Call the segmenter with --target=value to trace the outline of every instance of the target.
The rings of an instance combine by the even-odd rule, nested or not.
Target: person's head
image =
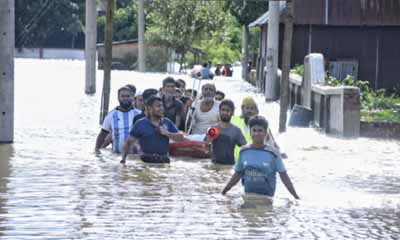
[[[243,99],[241,107],[242,112],[242,116],[245,120],[246,124],[248,122],[251,117],[258,115],[259,112],[258,109],[257,105],[255,101],[252,97],[247,97]]]
[[[134,97],[136,94],[137,89],[136,88],[133,84],[127,84],[126,87],[129,87],[127,88],[131,89],[132,93],[132,97]]]
[[[143,111],[145,106],[144,105],[143,93],[139,91],[138,90],[134,98],[134,107]]]
[[[225,98],[225,94],[221,91],[216,91],[215,96],[215,100],[220,101],[221,101]]]
[[[202,86],[202,95],[204,99],[211,99],[209,98],[214,99],[215,94],[216,90],[216,89],[215,85],[210,83],[207,83]]]
[[[133,98],[132,97],[132,93],[131,89],[125,86],[118,89],[118,100],[121,108],[128,109],[132,107],[132,102]]]
[[[235,107],[233,101],[229,100],[230,99],[226,99],[222,101],[219,106],[219,110],[220,118],[222,122],[230,122],[231,119],[234,113]]]
[[[161,118],[163,115],[163,109],[162,100],[160,97],[153,95],[147,99],[145,103],[146,107],[146,111],[149,117],[152,118]]]
[[[202,67],[206,68],[207,66],[208,68],[208,63],[203,63]]]
[[[268,122],[264,117],[260,116],[254,116],[250,118],[249,122],[250,132],[252,139],[253,143],[258,144],[262,144],[267,137],[268,139]]]
[[[180,90],[182,89],[176,88],[175,91],[175,98],[179,100],[183,95],[182,91]]]
[[[167,96],[174,96],[175,94],[176,84],[175,80],[172,77],[168,77],[163,80],[163,93]]]
[[[144,90],[142,96],[143,94],[143,99],[145,103],[147,99],[154,95],[155,97],[158,93],[158,91],[157,90],[153,88],[149,88],[149,89]]]
[[[186,83],[185,81],[181,79],[177,79],[176,82],[176,87],[180,89],[182,91],[184,91],[186,88]]]
[[[197,91],[192,89],[186,89],[185,92],[185,96],[190,97],[192,97],[192,93],[193,94],[193,98],[196,98],[197,96]]]

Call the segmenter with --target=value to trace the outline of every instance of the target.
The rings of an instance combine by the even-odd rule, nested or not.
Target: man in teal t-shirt
[[[246,193],[253,193],[265,195],[272,197],[274,196],[276,187],[276,173],[279,173],[282,182],[295,199],[299,199],[294,187],[287,173],[279,153],[273,148],[265,144],[264,141],[268,133],[268,123],[266,119],[260,116],[256,116],[250,119],[249,124],[252,141],[252,144],[246,146],[241,148],[238,161],[235,167],[235,172],[228,183],[223,190],[221,194],[225,194],[242,179],[242,181]]]

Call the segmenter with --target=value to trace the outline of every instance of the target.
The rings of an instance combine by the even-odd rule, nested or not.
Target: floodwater
[[[301,129],[289,128],[287,133],[276,136],[290,158],[283,161],[302,200],[294,201],[279,180],[273,205],[257,197],[245,197],[240,184],[233,188],[225,197],[220,192],[232,173],[232,167],[214,165],[207,160],[173,159],[170,165],[156,166],[143,163],[131,156],[125,167],[119,164],[120,156],[113,154],[107,149],[96,155],[93,150],[96,137],[99,131],[98,119],[99,115],[102,72],[98,72],[98,94],[90,96],[84,94],[84,63],[80,61],[28,60],[16,59],[16,69],[15,144],[0,146],[0,239],[400,239],[400,141],[361,139],[350,140],[324,135],[313,129]],[[238,106],[243,96],[252,95],[256,97],[262,114],[268,117],[274,133],[278,124],[278,107],[276,103],[264,104],[263,98],[248,84],[237,79],[216,79],[217,88],[226,92],[228,98],[232,98]],[[142,90],[147,87],[160,87],[163,74],[142,74],[133,72],[113,71],[111,106],[116,105],[116,89],[127,83],[132,83]]]

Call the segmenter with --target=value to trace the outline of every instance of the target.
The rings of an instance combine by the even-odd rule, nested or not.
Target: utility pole
[[[96,16],[97,18],[96,0],[86,0],[86,7],[85,12],[86,10],[85,21],[85,93],[92,94],[96,92],[96,53],[97,31],[97,25]]]
[[[248,45],[249,33],[249,29],[247,24],[244,24],[242,27],[242,78],[247,81],[248,79],[249,81],[248,66],[248,57],[249,59],[248,52]],[[245,9],[247,4],[246,1],[247,0],[243,0],[243,9]]]
[[[0,0],[0,143],[9,143],[13,142],[14,134],[14,53],[15,31],[14,21],[15,22],[14,0]]]
[[[267,101],[276,101],[279,97],[278,93],[279,89],[279,81],[277,72],[278,68],[279,52],[279,36],[280,14],[280,1],[273,1],[269,0],[269,14],[268,25],[267,46],[267,50],[266,65],[267,71],[265,81],[265,97]]]
[[[115,5],[115,0],[107,0],[106,19],[105,41],[104,45],[105,49],[104,70],[104,77],[101,102],[100,121],[101,124],[104,120],[104,119],[108,113],[110,96],[111,75],[112,59],[112,50],[113,28],[113,20]]]
[[[291,61],[292,39],[293,35],[294,11],[294,0],[286,0],[285,26],[284,39],[283,48],[282,71],[282,76],[280,92],[280,107],[279,128],[279,132],[286,132],[287,113],[289,101],[289,78]]]
[[[145,27],[144,8],[144,0],[139,0],[139,6],[138,11],[139,9],[138,20],[138,61],[139,71],[141,72],[145,72],[145,52],[144,35]]]

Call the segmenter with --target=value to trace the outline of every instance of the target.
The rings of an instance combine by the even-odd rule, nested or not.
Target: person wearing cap
[[[234,173],[229,181],[223,189],[222,194],[224,195],[241,180],[246,194],[255,194],[273,197],[276,189],[276,174],[278,173],[282,182],[290,193],[295,199],[300,199],[288,175],[284,164],[281,158],[279,151],[269,145],[265,144],[265,139],[268,138],[268,122],[264,117],[258,116],[254,116],[249,120],[249,124],[251,137],[251,144],[242,147],[239,154],[239,158],[235,166]]]
[[[241,115],[232,117],[232,123],[240,129],[245,137],[245,138],[247,142],[251,142],[251,139],[249,123],[249,119],[259,114],[259,110],[254,98],[250,97],[246,97],[242,100],[241,109]],[[274,147],[279,151],[279,147],[275,141],[271,132],[269,128],[268,129],[268,139],[266,139],[266,143],[273,146]],[[239,153],[239,147],[235,147],[235,159],[238,159]]]

